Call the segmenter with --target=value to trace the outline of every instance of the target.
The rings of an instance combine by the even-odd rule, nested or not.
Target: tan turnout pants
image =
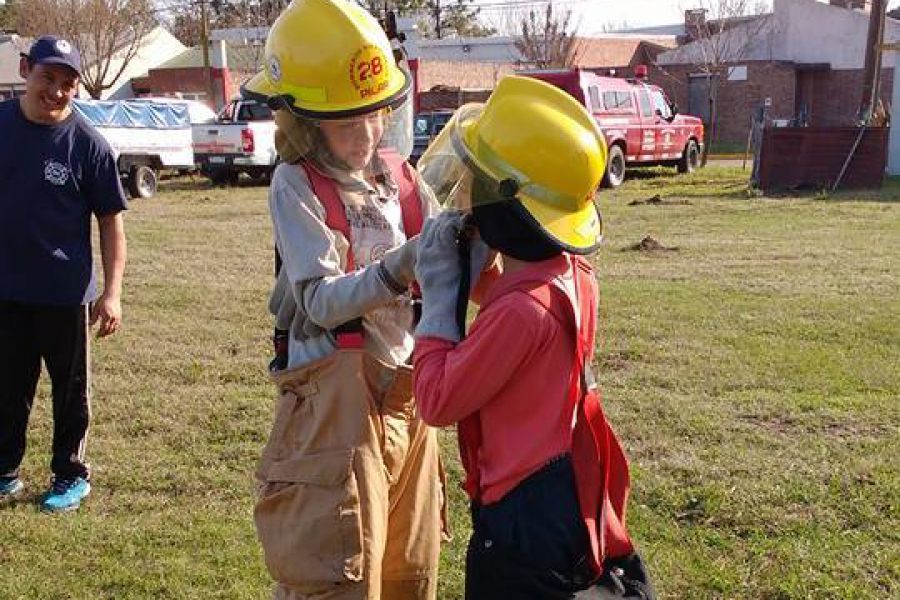
[[[297,600],[431,600],[436,598],[438,561],[444,498],[436,433],[416,416],[411,394],[412,376],[411,367],[389,367],[359,350],[339,350],[331,356],[311,364],[273,375],[280,393],[273,427],[258,467],[259,497],[253,512],[267,567],[276,582],[274,598]]]

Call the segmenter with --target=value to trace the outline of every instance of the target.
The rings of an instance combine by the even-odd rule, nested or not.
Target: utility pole
[[[204,88],[207,95],[207,103],[213,110],[217,111],[217,107],[212,82],[209,46],[209,28],[208,17],[207,0],[200,0],[201,6],[201,38],[203,62],[203,68]]]
[[[441,13],[441,0],[435,0],[434,17],[435,15],[435,26],[436,36],[439,40],[442,36]]]
[[[870,20],[866,47],[862,95],[858,113],[859,123],[868,124],[871,120],[876,101],[879,94],[881,70],[882,47],[884,35],[887,0],[873,0],[871,5]]]

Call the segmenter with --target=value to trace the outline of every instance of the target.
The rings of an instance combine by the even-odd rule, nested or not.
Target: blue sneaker
[[[45,495],[41,503],[41,510],[48,512],[64,512],[76,510],[80,505],[82,500],[88,496],[91,489],[89,481],[83,478],[79,477],[72,479],[54,479],[51,488]]]
[[[0,480],[0,501],[11,499],[22,492],[24,488],[24,484],[20,478],[16,477],[2,477]]]

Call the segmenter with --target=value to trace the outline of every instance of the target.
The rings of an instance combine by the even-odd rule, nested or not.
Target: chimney
[[[698,9],[688,9],[684,11],[684,19],[685,35],[688,41],[694,41],[703,37],[703,33],[706,23],[706,9],[700,8]]]
[[[859,10],[869,13],[871,10],[871,0],[829,0],[829,4],[832,6],[843,8],[850,10]]]
[[[224,40],[210,40],[210,63],[211,67],[223,69],[228,68],[227,59],[227,47]]]

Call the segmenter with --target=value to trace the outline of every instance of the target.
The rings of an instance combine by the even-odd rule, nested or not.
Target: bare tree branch
[[[709,106],[709,125],[706,129],[706,139],[702,159],[704,165],[716,135],[718,116],[718,88],[722,80],[727,76],[729,67],[756,54],[762,55],[768,47],[768,56],[771,57],[775,23],[771,14],[765,14],[769,3],[764,0],[692,0],[693,8],[684,12],[688,39],[686,44],[668,53],[672,58],[662,63],[656,62],[655,66],[664,72],[666,64],[689,64],[707,77],[707,99]]]
[[[579,24],[572,24],[572,10],[565,10],[561,16],[554,12],[553,1],[549,0],[545,9],[539,17],[537,10],[530,10],[526,16],[522,18],[519,24],[520,33],[514,43],[524,60],[537,68],[563,68],[573,66],[582,47],[575,35]]]
[[[18,9],[18,30],[24,35],[36,36],[50,34],[61,36],[71,41],[81,54],[83,66],[82,83],[89,94],[94,98],[100,98],[104,91],[113,87],[136,55],[145,37],[158,24],[150,0],[21,0]]]

